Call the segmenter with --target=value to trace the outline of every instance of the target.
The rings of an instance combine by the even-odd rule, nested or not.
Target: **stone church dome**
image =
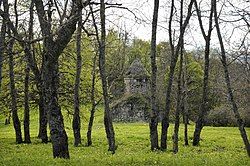
[[[128,78],[135,77],[133,78],[143,77],[147,77],[145,78],[149,77],[149,76],[146,70],[142,64],[140,60],[141,59],[135,59],[130,66],[125,74],[125,77],[130,77]]]

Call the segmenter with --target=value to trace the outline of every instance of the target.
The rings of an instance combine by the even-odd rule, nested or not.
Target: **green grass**
[[[114,126],[116,134],[116,142],[118,146],[117,153],[113,155],[107,151],[107,144],[104,127],[102,123],[102,112],[97,112],[96,122],[93,127],[93,146],[89,147],[82,146],[78,147],[73,147],[73,136],[69,117],[65,117],[65,124],[69,139],[70,160],[58,159],[53,159],[52,154],[52,149],[51,144],[41,144],[40,140],[36,139],[38,126],[37,114],[33,110],[31,120],[31,130],[32,144],[15,144],[15,139],[14,130],[12,124],[7,126],[3,124],[4,118],[0,116],[0,165],[4,165],[8,166],[15,165],[40,165],[44,166],[49,165],[183,165],[187,166],[200,165],[215,165],[228,166],[233,165],[238,166],[243,165],[250,166],[250,160],[245,151],[238,129],[233,127],[204,127],[202,134],[202,140],[199,147],[187,146],[183,146],[183,129],[181,126],[180,130],[179,153],[175,155],[169,150],[165,152],[150,152],[149,131],[148,123],[115,123]],[[83,142],[86,143],[86,132],[87,118],[83,118],[82,133]],[[189,128],[190,144],[191,142],[194,126],[190,124]],[[172,141],[169,136],[168,148],[172,150]],[[173,134],[173,125],[171,125],[169,133]],[[246,129],[249,135],[250,133],[250,128]]]

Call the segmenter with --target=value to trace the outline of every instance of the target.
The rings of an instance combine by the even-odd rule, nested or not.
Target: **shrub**
[[[237,122],[235,118],[234,114],[232,110],[233,109],[229,107],[231,106],[219,106],[221,107],[217,107],[209,112],[207,117],[206,120],[205,124],[207,125],[214,126],[237,126]],[[239,109],[240,114],[245,126],[246,127],[250,127],[250,114],[249,110],[245,109]]]
[[[237,126],[237,124],[234,116],[232,111],[230,109],[225,106],[220,106],[222,107],[217,107],[209,112],[206,121],[206,125],[217,126]]]

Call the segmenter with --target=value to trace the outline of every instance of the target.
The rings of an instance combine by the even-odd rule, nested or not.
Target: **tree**
[[[14,54],[12,50],[13,50],[14,42],[14,38],[11,37],[11,31],[9,27],[7,30],[9,41],[7,45],[7,54],[9,58],[9,74],[10,84],[11,102],[11,109],[13,124],[15,131],[16,139],[16,143],[18,143],[18,144],[22,143],[22,137],[21,126],[17,111],[17,94],[15,85],[14,68],[14,57],[13,59]],[[4,14],[7,15],[8,15],[9,11],[9,7],[8,2],[9,1],[5,0],[3,4],[4,6]],[[18,25],[18,20],[16,17],[15,22],[15,24]],[[16,4],[15,6],[15,12],[16,10]],[[16,11],[15,14],[17,15]]]
[[[106,68],[108,84],[110,91],[114,97],[121,95],[121,92],[116,92],[116,88],[120,86],[121,86],[121,81],[123,76],[122,76],[125,70],[126,66],[126,60],[128,53],[125,51],[127,46],[126,40],[126,34],[123,34],[123,32],[116,31],[112,29],[110,30],[108,30],[108,31],[106,39]]]
[[[98,39],[99,47],[99,67],[102,84],[103,93],[104,103],[104,110],[105,108],[104,115],[104,121],[105,129],[108,141],[109,147],[109,149],[108,150],[112,152],[114,154],[116,149],[115,142],[115,135],[112,122],[111,114],[110,110],[108,93],[106,76],[105,65],[105,43],[106,36],[105,19],[105,4],[104,0],[100,0],[100,9],[101,27],[101,37],[99,41]]]
[[[183,61],[184,37],[180,40],[182,40],[180,44],[181,45],[180,52],[179,71],[177,81],[178,86],[177,91],[177,100],[176,104],[175,121],[174,129],[173,140],[173,152],[176,153],[178,152],[178,137],[180,118],[180,114],[183,103],[182,96],[183,87],[182,86],[182,81],[183,65]],[[183,24],[183,0],[181,0],[180,5],[180,29],[182,28]]]
[[[181,28],[179,36],[178,42],[175,49],[172,37],[172,24],[174,8],[175,8],[174,4],[174,0],[172,0],[171,7],[170,17],[169,24],[169,40],[171,51],[171,58],[170,71],[169,73],[166,94],[166,99],[165,110],[163,114],[162,123],[161,144],[161,148],[162,150],[166,150],[167,148],[167,133],[169,125],[169,116],[171,100],[170,98],[171,94],[173,81],[176,64],[178,58],[181,45],[185,31],[186,28],[189,22],[189,20],[192,14],[192,8],[194,1],[195,0],[191,0],[188,7],[188,13],[182,27]]]
[[[11,100],[11,110],[13,123],[15,131],[16,137],[16,142],[19,143],[17,144],[22,143],[22,139],[21,126],[19,118],[17,112],[17,97],[15,85],[14,70],[14,66],[13,53],[12,51],[14,43],[14,39],[12,38],[11,37],[10,30],[7,31],[9,31],[8,33],[10,40],[7,47],[7,53],[9,57],[9,74],[10,82]]]
[[[27,66],[25,70],[25,87],[24,91],[25,95],[24,112],[24,140],[25,143],[31,143],[30,136],[29,124],[30,119],[29,114],[30,110],[29,109],[29,81],[30,69],[27,64]]]
[[[27,62],[25,72],[24,92],[25,96],[24,97],[24,142],[27,143],[31,143],[30,136],[30,132],[29,128],[30,122],[30,118],[29,111],[30,113],[29,102],[29,92],[30,72],[30,68],[28,62],[27,60]],[[34,2],[32,1],[30,5],[30,9],[29,10],[30,14],[29,27],[29,32],[28,37],[30,42],[33,38],[33,24],[34,18],[33,14]],[[31,50],[31,45],[28,45],[28,48],[30,52]],[[26,61],[28,57],[26,55]],[[34,55],[34,52],[33,53]]]
[[[106,136],[108,140],[108,144],[109,146],[108,151],[111,151],[113,155],[114,154],[117,147],[116,148],[115,141],[115,133],[113,127],[112,119],[111,114],[109,103],[109,97],[108,93],[106,73],[105,62],[105,53],[106,37],[105,18],[105,4],[104,0],[100,0],[100,14],[101,22],[100,20],[101,28],[101,35],[99,38],[99,33],[96,22],[92,6],[90,4],[89,8],[90,7],[93,23],[93,24],[95,31],[96,38],[98,43],[99,59],[99,68],[102,85],[103,96],[104,102],[104,124],[105,128]]]
[[[6,27],[6,22],[4,18],[2,21],[0,36],[0,92],[2,92],[1,85],[2,87],[2,73],[3,59],[4,49],[5,43]],[[0,3],[0,7],[2,4],[3,3]]]
[[[70,13],[69,19],[63,23],[56,33],[57,37],[53,40],[52,27],[52,13],[51,4],[49,4],[49,8],[46,14],[42,0],[36,0],[35,3],[37,13],[43,38],[44,38],[43,66],[42,71],[42,75],[44,98],[46,112],[48,112],[50,132],[53,149],[53,154],[54,158],[58,157],[63,158],[69,158],[68,143],[68,138],[64,126],[63,118],[60,107],[58,101],[58,93],[57,95],[59,77],[58,79],[58,59],[63,50],[67,45],[69,43],[70,39],[76,28],[76,22],[77,24],[79,14],[83,7],[81,2],[77,1],[73,1]]]
[[[207,35],[205,32],[202,21],[201,12],[199,9],[198,5],[196,0],[195,1],[195,6],[199,22],[200,27],[203,37],[205,41],[205,59],[204,72],[203,87],[203,91],[201,105],[199,109],[199,115],[197,120],[196,123],[193,139],[193,145],[196,146],[199,144],[201,131],[203,127],[204,123],[204,118],[208,111],[208,87],[209,69],[209,61],[210,47],[210,43],[211,35],[213,27],[212,26],[213,14],[214,8],[211,1],[210,5],[211,4],[208,29]]]
[[[150,136],[151,146],[151,150],[155,150],[159,149],[158,140],[158,132],[157,128],[158,124],[158,118],[157,120],[158,114],[156,103],[156,78],[157,74],[156,55],[156,40],[157,26],[158,16],[159,4],[159,0],[155,0],[154,3],[154,9],[152,25],[151,47],[151,71],[152,69],[151,78],[151,104],[150,123],[149,122],[150,130]]]
[[[250,157],[250,146],[247,135],[245,130],[243,121],[241,118],[240,114],[239,114],[237,105],[235,101],[231,85],[231,83],[229,75],[228,66],[227,62],[226,53],[222,37],[218,20],[219,18],[217,11],[217,4],[216,0],[213,0],[214,11],[214,15],[215,25],[219,42],[221,51],[221,61],[223,66],[225,79],[227,87],[227,90],[234,114],[237,121],[241,136],[245,145],[245,147],[249,157]]]
[[[188,142],[188,124],[189,118],[188,114],[189,114],[188,108],[188,104],[187,100],[188,94],[187,77],[187,56],[184,57],[183,70],[182,80],[183,86],[182,84],[183,89],[182,108],[181,108],[183,116],[184,130],[184,137],[185,145],[186,145],[190,144]]]
[[[87,138],[87,146],[91,146],[92,144],[92,126],[93,126],[95,110],[98,103],[96,103],[95,98],[95,92],[96,76],[96,61],[97,55],[95,55],[93,59],[92,77],[91,92],[91,105],[90,116],[88,125]]]
[[[74,91],[74,112],[72,125],[75,139],[74,146],[79,146],[77,145],[81,144],[81,136],[80,131],[81,127],[81,123],[79,114],[80,110],[79,101],[79,93],[80,79],[82,63],[81,52],[81,44],[82,22],[82,14],[80,11],[79,16],[79,18],[77,30],[76,41],[76,47],[77,51],[76,52],[77,56],[76,73]]]
[[[137,58],[139,58],[144,66],[146,70],[150,68],[151,63],[150,56],[149,57],[151,50],[151,45],[150,41],[146,41],[141,39],[134,38],[132,43],[128,48],[128,61],[127,59],[128,64],[130,64]]]

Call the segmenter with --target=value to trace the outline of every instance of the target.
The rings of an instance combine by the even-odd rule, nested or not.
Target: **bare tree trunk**
[[[48,142],[47,125],[48,122],[47,117],[47,113],[45,109],[44,100],[43,90],[41,90],[43,89],[39,90],[39,104],[38,102],[39,110],[39,128],[38,139],[39,137],[42,141],[42,143],[46,143]],[[38,82],[37,84],[39,84]]]
[[[45,102],[44,98],[45,94],[44,93],[43,80],[41,74],[42,76],[42,72],[44,69],[44,60],[42,60],[42,63],[40,71],[36,70],[32,70],[35,75],[36,79],[36,86],[38,90],[39,99],[38,103],[39,111],[39,126],[38,139],[39,137],[42,141],[42,143],[48,143],[48,133],[47,129],[48,123],[48,113],[46,109],[45,108]],[[29,62],[29,66],[30,65],[33,63]],[[39,74],[39,78],[38,76],[37,74]],[[35,66],[37,66],[36,64]]]
[[[2,91],[2,73],[3,59],[6,43],[5,39],[6,35],[7,31],[6,33],[7,23],[6,21],[3,17],[2,22],[0,36],[0,94]],[[5,14],[8,13],[8,2],[5,0],[3,0],[4,12]],[[12,114],[8,113],[6,115],[5,121],[5,125],[11,124],[10,123],[10,121],[11,115]],[[1,7],[1,2],[0,5]]]
[[[166,99],[165,110],[163,114],[162,124],[161,143],[161,150],[163,150],[163,151],[167,149],[167,135],[169,124],[169,116],[171,101],[172,84],[173,84],[174,75],[176,63],[178,59],[181,42],[183,38],[186,26],[188,25],[190,18],[192,14],[192,8],[194,1],[195,0],[191,0],[189,5],[188,8],[188,13],[186,19],[183,24],[179,38],[178,44],[177,45],[175,50],[174,47],[172,37],[172,33],[171,29],[173,16],[174,6],[174,0],[172,0],[171,11],[169,25],[169,33],[171,52],[171,57],[170,72],[169,72],[167,88],[166,93]]]
[[[66,132],[64,128],[63,116],[61,112],[61,109],[58,103],[57,89],[58,87],[58,77],[57,68],[58,62],[54,57],[50,57],[47,55],[46,61],[45,59],[44,69],[42,75],[44,83],[44,95],[45,109],[48,111],[50,132],[53,149],[53,154],[54,158],[69,158],[68,143],[68,138]]]
[[[203,127],[204,123],[204,119],[208,111],[208,87],[209,69],[209,62],[210,46],[210,42],[212,29],[212,25],[213,9],[212,0],[211,3],[211,7],[209,21],[209,25],[208,34],[206,35],[204,28],[203,29],[201,14],[199,10],[197,2],[195,0],[195,5],[199,22],[200,26],[205,42],[205,61],[204,70],[203,87],[203,91],[201,105],[199,109],[199,114],[198,118],[196,122],[194,134],[193,139],[193,145],[196,146],[199,144],[201,131]]]
[[[91,146],[92,144],[92,128],[94,120],[95,106],[94,107],[92,102],[92,107],[90,112],[90,116],[88,125],[87,138],[87,146]]]
[[[12,114],[8,112],[8,114],[6,116],[5,121],[5,125],[11,124],[10,123],[11,115]]]
[[[6,20],[4,19],[2,19],[2,22],[0,36],[0,94],[2,91],[2,71],[3,61],[3,57],[5,48],[5,44],[6,28]],[[5,125],[11,124],[10,123],[11,114],[9,112],[6,116],[5,121]]]
[[[180,44],[180,58],[179,65],[180,63],[179,70],[177,81],[178,86],[177,93],[177,101],[176,105],[175,120],[174,130],[173,139],[173,152],[176,154],[178,151],[178,140],[179,134],[180,114],[182,106],[182,82],[183,58],[184,39],[184,37],[183,36],[181,43]],[[183,23],[183,0],[181,0],[180,5],[180,30],[182,29]]]
[[[29,127],[30,123],[30,119],[29,112],[30,112],[29,105],[29,81],[30,69],[28,64],[28,60],[27,61],[25,72],[25,81],[24,86],[25,84],[24,91],[25,96],[24,99],[24,142],[27,143],[31,143],[30,136],[30,131]],[[30,41],[33,39],[33,17],[33,11],[34,5],[33,1],[31,1],[30,8],[29,12],[30,12],[29,29],[29,35],[28,37]],[[28,50],[29,48],[29,53],[31,50],[31,46],[30,43],[27,47]],[[28,59],[28,57],[27,53],[26,55],[26,59]]]
[[[183,78],[182,76],[183,82],[183,91],[182,110],[183,116],[184,130],[184,143],[185,141],[184,145],[189,145],[188,140],[188,107],[187,98],[188,96],[187,92],[188,94],[187,79],[187,56],[186,54],[184,60],[184,64],[183,69],[184,67],[183,74]]]
[[[157,28],[158,14],[159,4],[159,0],[155,0],[154,3],[154,9],[152,25],[152,29],[151,46],[151,67],[152,71],[151,76],[151,106],[150,121],[149,125],[150,129],[150,136],[151,146],[151,150],[155,150],[159,149],[158,140],[158,132],[157,128],[158,124],[158,118],[157,120],[158,114],[158,112],[156,104],[156,78],[157,74],[156,55],[156,38]]]
[[[30,120],[29,111],[30,113],[29,106],[29,77],[30,69],[27,64],[27,66],[25,70],[25,88],[24,92],[25,94],[24,113],[24,143],[31,143],[30,136],[30,129],[29,131]]]
[[[179,65],[180,63],[179,70],[177,81],[178,86],[177,93],[177,101],[176,105],[175,120],[174,130],[173,139],[173,152],[176,153],[178,152],[178,140],[179,134],[180,114],[182,106],[182,81],[183,59],[183,44],[182,46],[181,45],[180,55],[181,53],[180,58]],[[183,2],[182,5],[180,6],[183,6]],[[182,45],[183,43],[182,41]]]
[[[77,57],[76,74],[74,90],[74,112],[72,125],[73,129],[74,137],[74,146],[79,146],[77,145],[81,144],[81,133],[80,135],[81,123],[79,113],[80,113],[79,104],[79,92],[80,80],[82,64],[81,49],[81,40],[82,18],[81,14],[80,12],[79,18],[77,30],[76,42],[76,46],[77,52],[76,51]]]
[[[184,130],[184,144],[185,146],[189,145],[188,136],[188,114],[187,109],[185,105],[186,105],[185,96],[184,94],[183,98],[183,102],[182,100],[183,104],[182,106],[183,116]]]
[[[14,43],[14,39],[10,39],[9,43],[8,44],[7,52],[9,57],[9,74],[10,82],[11,100],[11,106],[12,118],[15,131],[16,139],[16,143],[22,143],[22,139],[21,126],[17,111],[17,97],[15,85],[14,70],[13,53],[12,51]],[[9,36],[11,36],[10,31],[9,29]]]
[[[101,3],[100,8],[101,26],[101,35],[99,53],[99,65],[100,73],[102,84],[103,93],[104,101],[105,112],[104,113],[104,122],[106,134],[108,140],[109,148],[108,150],[112,152],[114,154],[116,149],[115,142],[115,135],[113,127],[112,119],[110,109],[109,102],[109,98],[108,93],[106,76],[105,65],[105,53],[106,37],[105,18],[105,4],[104,0],[100,0]]]
[[[42,63],[41,68],[42,69],[38,70],[37,64],[35,60],[35,58],[33,55],[33,59],[30,54],[29,57],[29,65],[32,65],[33,63],[33,67],[31,67],[32,70],[35,76],[36,80],[36,86],[38,90],[38,94],[39,100],[38,99],[39,117],[39,126],[38,139],[39,137],[42,141],[42,143],[48,143],[49,139],[48,138],[48,133],[47,129],[48,123],[48,114],[45,108],[44,96],[43,83],[42,76],[42,72],[44,69],[44,57],[42,57]],[[41,53],[43,52],[41,51],[40,51]],[[34,47],[33,48],[34,50]]]
[[[101,27],[101,38],[99,38],[97,25],[95,19],[92,6],[90,4],[89,6],[90,8],[93,21],[94,29],[95,27],[96,36],[99,47],[99,67],[102,84],[103,95],[104,101],[104,124],[105,128],[106,136],[108,140],[109,147],[108,151],[110,151],[114,154],[117,147],[116,148],[115,141],[115,133],[113,127],[112,119],[111,114],[109,103],[109,99],[108,92],[106,76],[105,65],[105,51],[106,37],[105,18],[105,4],[104,0],[100,0],[101,4],[100,7]]]
[[[22,137],[21,126],[17,111],[17,94],[15,85],[14,70],[14,63],[13,52],[14,40],[11,36],[11,30],[9,27],[7,31],[8,32],[9,40],[9,42],[7,46],[7,53],[9,57],[9,72],[10,84],[11,102],[11,109],[13,124],[15,131],[16,139],[16,143],[20,144],[21,142],[22,144]],[[4,0],[6,1],[3,1],[4,10],[4,14],[5,16],[9,14],[9,7],[8,0]],[[15,20],[15,24],[18,25],[18,22],[16,9],[16,5],[15,4],[14,6],[16,19]],[[16,4],[16,0],[15,3]]]
[[[0,36],[0,92],[1,94],[2,79],[2,71],[3,59],[4,51],[5,43],[6,27],[6,21],[4,18],[2,21]]]
[[[175,58],[174,51],[174,47],[172,37],[172,24],[174,8],[174,0],[172,0],[171,5],[171,9],[169,23],[169,40],[171,51],[171,60],[169,77],[167,90],[166,95],[166,99],[165,110],[166,108],[165,112],[163,112],[162,124],[161,137],[161,150],[163,150],[163,151],[167,149],[167,138],[169,123],[169,118],[170,106],[171,102],[170,99],[173,79],[174,73],[174,69],[176,64],[173,62],[178,60]]]
[[[38,139],[39,137],[42,141],[42,143],[48,143],[48,133],[47,129],[48,121],[48,113],[46,109],[45,108],[45,104],[44,95],[45,97],[43,86],[43,81],[42,76],[39,76],[38,78],[37,74],[42,75],[42,71],[44,70],[44,60],[42,60],[42,63],[40,71],[38,70],[32,70],[35,75],[36,79],[36,86],[38,90],[39,99],[38,103],[39,109],[39,126]],[[33,61],[30,60],[29,63],[29,65],[31,65]],[[34,68],[37,69],[37,68],[38,67]],[[37,66],[36,64],[35,66]]]
[[[178,83],[177,98],[177,102],[175,116],[174,135],[173,133],[173,152],[176,153],[178,152],[178,140],[179,135],[178,132],[179,134],[180,115],[182,104],[181,97],[182,99],[182,92],[181,83],[182,67],[183,55],[181,55],[180,62],[180,66],[179,71],[180,69],[178,76],[177,85]]]
[[[214,9],[214,13],[215,25],[217,31],[217,35],[219,40],[221,51],[221,61],[223,65],[225,77],[226,84],[230,102],[231,102],[233,111],[236,119],[237,121],[241,136],[245,145],[246,150],[248,155],[249,158],[250,156],[250,146],[247,134],[245,130],[243,120],[242,120],[240,115],[238,109],[236,102],[235,102],[232,89],[230,79],[227,62],[226,58],[226,54],[223,41],[222,38],[219,25],[216,3],[216,0],[213,0]]]
[[[96,54],[93,59],[92,77],[91,94],[91,101],[92,105],[90,113],[90,117],[88,126],[87,137],[87,146],[91,146],[92,144],[92,128],[94,120],[94,117],[96,106],[97,105],[95,101],[95,88],[96,72]]]

